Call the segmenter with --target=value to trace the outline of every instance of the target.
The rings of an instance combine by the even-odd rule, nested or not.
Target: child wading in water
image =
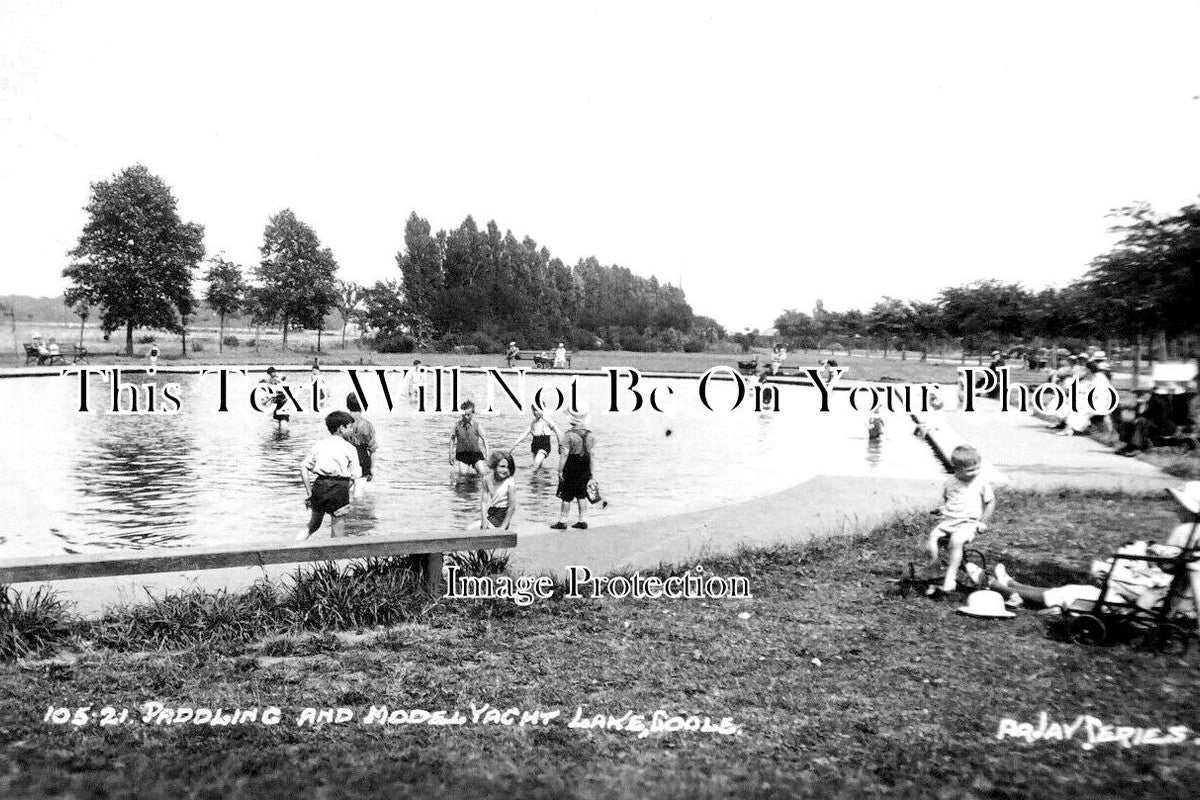
[[[560,518],[551,528],[562,530],[567,528],[566,520],[570,512],[571,500],[577,501],[579,520],[572,527],[587,530],[588,524],[585,520],[585,503],[588,499],[588,483],[592,478],[595,437],[587,427],[589,417],[585,410],[568,411],[571,426],[561,440],[559,470],[559,483],[557,494],[561,498]]]
[[[347,395],[346,402],[347,410],[354,419],[354,424],[346,438],[356,449],[363,477],[365,482],[373,482],[374,454],[378,448],[375,429],[372,423],[363,416],[359,398],[352,392]],[[356,482],[355,489],[355,497],[361,497],[365,489],[364,482]]]
[[[557,451],[561,448],[562,435],[557,425],[544,416],[543,410],[535,405],[530,405],[533,419],[530,425],[513,444],[510,449],[515,451],[516,447],[528,436],[532,437],[531,452],[533,457],[532,470],[538,470],[552,451]],[[551,434],[555,441],[551,445]]]
[[[940,539],[948,538],[948,563],[940,592],[951,592],[957,588],[956,576],[963,559],[963,547],[988,528],[986,522],[994,512],[995,500],[993,487],[981,474],[981,456],[974,447],[960,445],[951,452],[951,464],[954,474],[947,479],[943,491],[943,503],[939,510],[943,520],[929,534],[927,546],[931,566],[938,563]],[[938,593],[938,588],[930,585],[929,594],[935,597]]]
[[[454,466],[457,462],[458,475],[470,474],[472,470],[481,475],[486,474],[488,450],[486,437],[480,425],[474,421],[475,405],[471,400],[465,400],[460,407],[463,415],[455,426],[450,439],[450,452],[449,463]]]
[[[300,465],[301,476],[306,492],[306,507],[312,509],[307,531],[297,535],[296,540],[305,540],[319,529],[327,512],[331,517],[331,538],[344,536],[345,524],[344,517],[349,513],[352,483],[362,475],[356,448],[347,439],[356,421],[346,411],[335,411],[326,416],[325,423],[330,436],[317,442]]]
[[[482,480],[480,498],[480,520],[468,526],[467,530],[485,530],[493,528],[508,529],[516,510],[515,462],[510,452],[494,451],[487,461],[489,472]]]

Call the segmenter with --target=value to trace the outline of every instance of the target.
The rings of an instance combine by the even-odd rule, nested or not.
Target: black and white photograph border
[[[1010,797],[1194,797],[1200,754],[1200,452],[1197,423],[1200,74],[1193,51],[1200,14],[1196,2],[1122,3],[613,3],[591,9],[547,2],[361,4],[0,0],[0,292],[0,407],[11,413],[0,466],[0,797]]]

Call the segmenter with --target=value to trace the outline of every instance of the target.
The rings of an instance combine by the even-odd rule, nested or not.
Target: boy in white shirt
[[[928,534],[927,549],[932,563],[936,563],[939,555],[938,545],[942,538],[948,539],[948,564],[940,591],[949,593],[957,588],[956,576],[963,559],[963,547],[974,539],[977,534],[987,531],[987,521],[994,511],[995,499],[993,487],[981,474],[981,456],[973,446],[960,445],[951,452],[951,464],[954,474],[946,480],[943,492],[943,503],[939,510],[943,520]],[[936,587],[930,586],[930,595],[937,595]]]
[[[326,416],[325,422],[330,436],[317,442],[300,465],[300,474],[306,490],[306,506],[312,511],[307,531],[297,535],[296,540],[301,541],[307,539],[320,528],[326,513],[331,515],[331,539],[344,536],[345,524],[344,517],[349,513],[352,483],[362,477],[357,450],[348,440],[355,425],[355,419],[346,411],[335,411]]]

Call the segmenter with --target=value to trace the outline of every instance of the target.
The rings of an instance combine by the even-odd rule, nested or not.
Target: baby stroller
[[[1196,636],[1194,623],[1174,611],[1174,606],[1189,584],[1189,571],[1194,562],[1200,561],[1200,547],[1196,547],[1196,525],[1188,542],[1193,546],[1179,549],[1178,554],[1173,556],[1147,554],[1139,555],[1118,552],[1112,555],[1111,567],[1106,573],[1100,588],[1100,596],[1094,601],[1080,599],[1061,609],[1070,639],[1078,643],[1101,646],[1125,640],[1136,646],[1180,656],[1186,655],[1192,638]],[[1118,592],[1109,592],[1120,562],[1155,565],[1171,578],[1165,592],[1150,608],[1121,598]]]

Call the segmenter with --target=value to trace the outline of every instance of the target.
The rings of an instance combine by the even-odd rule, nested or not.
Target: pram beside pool
[[[1195,523],[1189,541],[1190,547],[1176,548],[1178,553],[1172,556],[1145,554],[1114,553],[1111,557],[1112,566],[1105,575],[1096,600],[1079,599],[1061,609],[1070,639],[1078,643],[1101,646],[1125,640],[1136,646],[1180,656],[1186,655],[1192,639],[1196,637],[1195,623],[1175,610],[1176,603],[1189,586],[1189,572],[1200,559],[1200,547],[1197,546]],[[1171,577],[1162,599],[1149,608],[1119,597],[1119,593],[1111,591],[1114,574],[1121,562],[1153,564]]]

